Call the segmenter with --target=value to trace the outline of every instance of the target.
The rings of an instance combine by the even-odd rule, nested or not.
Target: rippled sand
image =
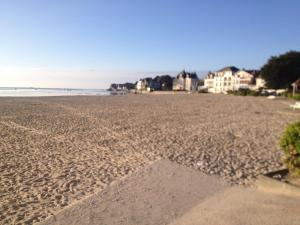
[[[209,174],[216,174],[233,184],[251,184],[257,175],[281,167],[281,152],[278,146],[278,139],[287,124],[300,118],[300,113],[289,109],[290,102],[286,100],[270,100],[259,97],[241,97],[205,94],[185,95],[137,95],[93,97],[0,98],[0,224],[29,224],[39,221],[66,206],[86,196],[104,188],[107,184],[140,168],[160,157],[166,158]]]

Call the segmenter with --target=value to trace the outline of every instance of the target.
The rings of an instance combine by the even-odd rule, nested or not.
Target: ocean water
[[[38,88],[16,87],[0,87],[0,97],[32,97],[37,96],[35,97],[42,96],[70,96],[87,95],[94,96],[98,95],[102,96],[105,95],[109,95],[112,93],[104,89],[80,89],[58,88]]]

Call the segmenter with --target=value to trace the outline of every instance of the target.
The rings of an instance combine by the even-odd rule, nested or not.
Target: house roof
[[[247,72],[251,74],[256,78],[258,78],[260,75],[260,70],[244,70]]]
[[[198,78],[197,74],[193,72],[194,73],[187,72],[184,70],[180,72],[177,76],[178,79],[180,77],[187,78],[187,77],[193,79],[198,79]]]
[[[229,67],[225,67],[220,70],[216,71],[219,72],[224,72],[229,71],[236,72],[240,70],[236,67],[234,66],[227,66]]]
[[[210,71],[209,73],[208,71],[208,75],[207,73],[206,78],[212,78],[216,75]]]
[[[300,85],[300,77],[299,79],[292,83],[292,85]]]
[[[149,82],[153,79],[151,77],[148,77],[140,79],[140,81],[145,82]]]

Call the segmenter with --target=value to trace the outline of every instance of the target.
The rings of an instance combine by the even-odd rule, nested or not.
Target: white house
[[[199,80],[196,73],[189,73],[184,70],[178,74],[173,80],[173,88],[171,89],[178,91],[196,91],[198,87],[198,82]]]
[[[240,70],[237,68],[233,66],[229,66],[215,72],[214,73],[210,72],[208,74],[204,80],[204,87],[208,89],[209,92],[216,93],[224,93],[231,90],[237,90],[241,88],[244,88],[255,89],[255,76],[253,71]]]
[[[248,72],[249,71],[242,70],[240,70],[234,74],[235,78],[235,85],[234,90],[238,90],[239,88],[252,89],[255,87],[255,79],[254,75]]]
[[[136,85],[136,89],[141,91],[142,90],[146,90],[147,86],[146,87],[146,82],[143,80],[139,80]]]
[[[300,92],[300,79],[298,79],[298,80],[293,83],[292,82],[293,91],[293,95],[295,95],[295,93]]]
[[[211,72],[209,72],[204,80],[204,87],[207,88],[208,92],[214,92],[214,85],[216,81],[214,81],[215,74]]]
[[[147,78],[141,79],[137,82],[136,87],[137,90],[141,91],[146,90],[150,91],[151,90],[160,90],[161,88],[161,84],[155,80],[149,77]]]
[[[256,80],[256,89],[264,88],[266,85],[266,83],[264,79],[260,77],[257,77]]]

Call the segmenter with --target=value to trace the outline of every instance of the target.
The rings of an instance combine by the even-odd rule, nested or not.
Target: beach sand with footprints
[[[0,98],[0,224],[29,224],[38,222],[83,198],[104,189],[108,184],[143,168],[158,159],[164,158],[204,173],[218,176],[226,182],[233,185],[251,185],[258,175],[282,167],[282,153],[278,146],[279,139],[286,125],[300,118],[300,113],[289,108],[292,102],[283,99],[269,100],[263,97],[242,97],[209,94],[139,95],[130,94],[123,96],[115,96],[11,98]]]

